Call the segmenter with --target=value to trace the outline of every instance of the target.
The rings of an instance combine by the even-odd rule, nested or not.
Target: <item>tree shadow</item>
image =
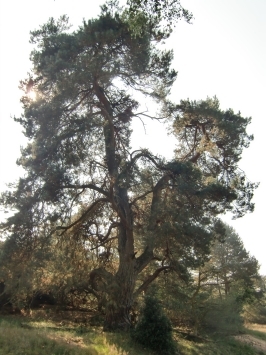
[[[136,355],[134,354],[143,355],[154,355],[155,353],[150,350],[144,348],[140,345],[133,341],[130,336],[130,333],[116,332],[106,332],[105,334],[106,340],[109,346],[114,347],[115,347],[118,353],[118,354],[125,355]]]

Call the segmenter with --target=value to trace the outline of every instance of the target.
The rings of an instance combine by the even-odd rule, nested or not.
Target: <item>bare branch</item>
[[[116,237],[112,237],[108,239],[107,239],[96,246],[90,249],[91,251],[96,249],[102,246],[103,246],[109,242],[113,240],[118,239],[117,235]]]
[[[92,250],[96,249],[101,246],[105,244],[111,240],[116,239],[117,239],[117,237],[113,237],[108,239],[108,238],[111,233],[112,229],[117,227],[120,226],[120,223],[116,222],[113,222],[109,227],[107,232],[106,235],[98,234],[100,233],[92,234],[98,237],[101,241],[98,245],[90,249]]]
[[[162,120],[168,118],[166,117],[157,117],[146,114],[143,112],[139,112],[141,113],[137,113],[133,115],[136,116],[140,118],[139,115],[141,115],[152,119],[152,120],[156,119],[154,120]]]

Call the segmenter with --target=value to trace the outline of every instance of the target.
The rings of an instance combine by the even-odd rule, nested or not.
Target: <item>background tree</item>
[[[22,149],[18,164],[24,167],[26,173],[13,188],[2,195],[1,202],[17,212],[1,225],[7,236],[11,258],[18,255],[23,260],[29,260],[30,255],[54,238],[63,239],[68,233],[76,243],[83,242],[87,250],[112,253],[117,261],[112,271],[101,261],[88,275],[91,291],[103,301],[106,314],[106,324],[108,328],[127,328],[130,324],[130,312],[134,301],[163,271],[174,270],[179,278],[186,278],[190,270],[205,262],[216,227],[215,216],[231,209],[237,217],[253,210],[252,191],[256,185],[247,181],[244,174],[237,165],[244,147],[248,147],[252,136],[247,135],[246,128],[250,120],[230,110],[221,111],[217,98],[197,102],[186,100],[177,105],[166,99],[177,74],[171,67],[173,52],[157,49],[158,40],[169,35],[167,29],[159,39],[157,29],[158,21],[142,21],[143,32],[137,33],[127,19],[127,13],[120,12],[116,4],[112,2],[103,6],[100,16],[96,19],[85,21],[77,31],[70,32],[67,17],[63,16],[57,22],[52,18],[38,30],[31,32],[31,42],[36,46],[31,55],[32,71],[21,84],[24,95],[21,100],[24,110],[22,117],[16,119],[22,126],[29,142],[26,148]],[[139,118],[164,120],[177,138],[177,147],[173,159],[169,161],[145,149],[132,151],[130,145],[131,121]],[[158,115],[140,111],[139,94],[154,100],[158,105]],[[36,92],[36,99],[29,95],[29,91]]]
[[[266,276],[263,276],[256,280],[255,286],[254,284],[256,291],[256,297],[251,298],[250,302],[249,302],[245,305],[244,312],[245,320],[248,322],[252,323],[265,324],[266,322]]]
[[[258,273],[259,265],[255,257],[249,255],[249,254],[244,247],[243,242],[233,228],[227,225],[224,225],[225,229],[225,234],[223,242],[216,241],[211,250],[211,258],[205,271],[208,273],[208,277],[216,281],[219,288],[220,296],[227,295],[235,288],[242,289],[243,295],[248,294],[248,290],[252,288],[257,278],[259,278]]]
[[[186,283],[174,278],[174,274],[169,273],[165,275],[165,283],[161,282],[159,285],[162,299],[166,308],[168,309],[169,315],[177,325],[185,326],[191,329],[197,334],[199,329],[207,328],[221,332],[229,332],[236,331],[242,323],[241,315],[244,309],[252,309],[249,305],[261,303],[263,297],[259,287],[261,283],[262,279],[258,272],[259,266],[257,260],[246,251],[240,238],[233,228],[218,220],[216,231],[216,238],[211,247],[209,258],[205,263],[198,268],[192,271],[190,280]]]

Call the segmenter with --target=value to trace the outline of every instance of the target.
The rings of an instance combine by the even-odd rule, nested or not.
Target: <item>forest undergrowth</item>
[[[93,322],[91,317],[83,313],[79,318],[73,314],[66,314],[64,318],[62,313],[55,315],[47,310],[43,313],[39,311],[33,312],[29,315],[4,315],[0,316],[0,355],[101,355],[107,354],[114,355],[151,355],[156,354],[134,343],[128,334],[116,332],[115,333],[103,332],[99,325],[91,325]],[[232,355],[264,355],[264,351],[254,347],[251,341],[248,343],[232,336],[215,334],[202,335],[197,337],[189,336],[184,332],[180,332],[180,329],[174,329],[174,337],[177,344],[178,354],[183,355]],[[241,337],[245,334],[249,335],[266,342],[266,327],[262,326],[250,325],[241,329]]]

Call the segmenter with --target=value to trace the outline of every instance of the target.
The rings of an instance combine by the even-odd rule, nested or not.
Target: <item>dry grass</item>
[[[103,333],[100,328],[78,324],[68,318],[63,320],[46,317],[46,319],[32,316],[30,317],[18,317],[12,316],[0,317],[0,355],[106,355],[152,355],[153,353],[133,343],[128,334],[116,333]],[[229,337],[223,338],[214,338],[201,342],[189,341],[182,336],[176,334],[176,338],[179,350],[179,355],[254,355],[259,353],[249,345],[240,342]],[[249,331],[255,331],[253,328]]]
[[[203,343],[198,343],[181,339],[179,339],[178,344],[179,344],[180,354],[185,355],[259,355],[258,351],[248,344],[244,344],[236,340],[231,337],[216,337],[218,338],[213,338],[207,342]]]
[[[252,323],[246,323],[245,326],[245,328],[256,331],[261,332],[266,334],[266,324],[259,324],[255,323],[251,324]]]
[[[251,324],[249,323],[245,325],[245,331],[247,338],[250,337],[254,338],[252,339],[253,343],[259,343],[264,352],[266,353],[266,325],[258,324]]]
[[[94,355],[98,353],[88,341],[86,342],[81,338],[70,332],[58,331],[58,332],[45,327],[33,328],[29,324],[24,322],[12,321],[2,320],[0,324],[0,355],[46,355],[72,355],[76,354],[83,355]]]
[[[135,346],[128,335],[116,333],[117,334],[103,333],[99,328],[95,328],[78,325],[70,321],[55,322],[50,320],[39,320],[22,317],[10,317],[0,317],[0,355],[85,355],[129,355],[133,354],[144,355],[151,355],[152,353]]]

